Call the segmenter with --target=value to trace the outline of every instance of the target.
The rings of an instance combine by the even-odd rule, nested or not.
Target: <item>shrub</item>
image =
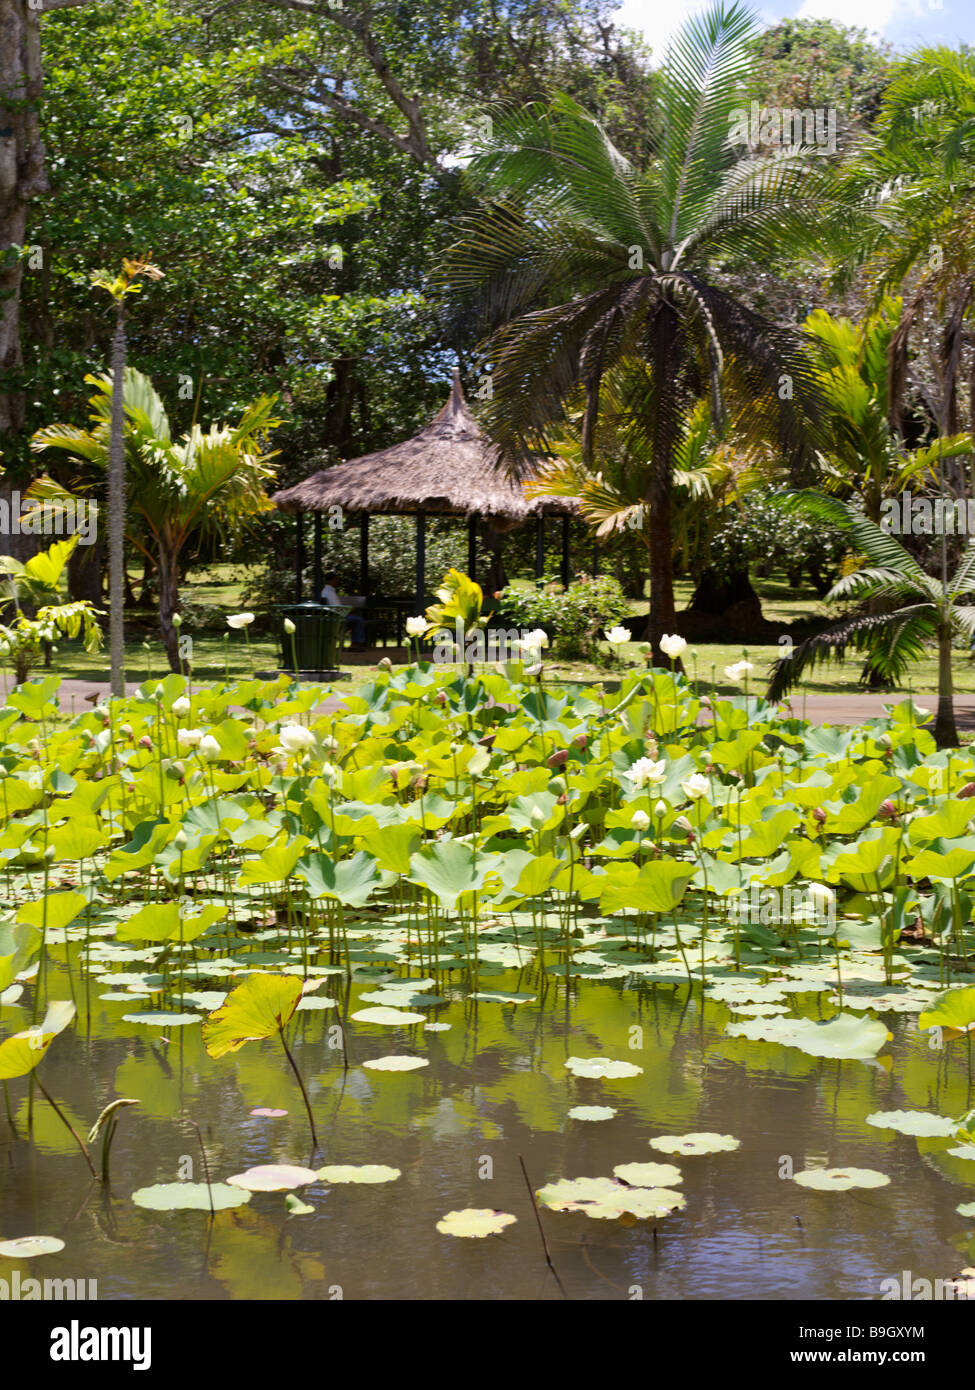
[[[498,596],[494,617],[520,627],[543,628],[554,641],[554,650],[558,655],[592,660],[597,654],[596,644],[604,629],[631,617],[630,607],[617,580],[609,576],[590,577],[582,575],[564,591],[559,586],[549,585],[539,588],[506,588]]]

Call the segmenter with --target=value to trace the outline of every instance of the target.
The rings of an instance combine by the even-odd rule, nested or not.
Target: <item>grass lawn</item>
[[[268,636],[253,634],[249,646],[242,632],[195,631],[189,623],[183,629],[194,639],[194,677],[199,680],[216,680],[276,668],[279,655],[277,642]],[[195,571],[182,589],[184,604],[216,606],[229,614],[241,610],[241,595],[255,576],[238,565],[220,564]],[[127,679],[142,681],[149,676],[160,677],[167,669],[154,616],[145,611],[127,618]],[[767,619],[787,624],[801,618],[830,617],[830,610],[811,590],[794,593],[785,582],[774,577],[755,581]],[[688,675],[697,677],[703,687],[731,693],[740,689],[724,677],[724,667],[742,658],[741,645],[701,644],[684,657]],[[622,647],[622,664],[617,668],[607,645],[605,666],[550,657],[545,666],[550,677],[589,681],[616,677],[621,670],[643,665],[643,642],[635,641]],[[803,692],[829,694],[863,692],[858,682],[863,660],[851,655],[844,660],[819,667],[793,693],[800,698]],[[107,649],[89,655],[78,642],[61,642],[51,668],[65,678],[94,679],[107,678]],[[903,690],[931,696],[937,689],[937,660],[933,646],[928,656],[914,668]],[[747,648],[748,657],[757,667],[750,680],[750,690],[756,693],[762,689],[769,668],[780,652],[774,643]],[[975,693],[975,665],[965,648],[957,648],[954,671],[956,693]],[[677,609],[688,605],[693,587],[688,579],[676,583]],[[631,629],[636,632],[646,612],[646,604],[634,603]],[[340,662],[340,669],[359,680],[369,668]]]

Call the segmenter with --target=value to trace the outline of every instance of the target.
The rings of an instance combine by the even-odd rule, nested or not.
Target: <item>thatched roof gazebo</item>
[[[569,583],[569,520],[575,509],[574,501],[551,498],[527,500],[521,485],[509,475],[495,445],[482,433],[466,402],[456,369],[449,399],[432,421],[413,438],[376,452],[318,471],[298,484],[275,493],[271,501],[284,512],[315,515],[314,585],[316,598],[322,586],[321,561],[322,516],[335,508],[361,515],[360,585],[363,595],[369,593],[368,518],[371,513],[414,515],[416,519],[416,611],[421,613],[426,606],[425,557],[427,515],[467,516],[468,520],[468,572],[475,578],[478,521],[483,518],[496,533],[503,533],[533,518],[536,523],[536,574],[542,577],[544,556],[544,517],[554,515],[562,517],[562,579]],[[299,524],[296,564],[296,602],[302,602],[305,560],[302,528]]]

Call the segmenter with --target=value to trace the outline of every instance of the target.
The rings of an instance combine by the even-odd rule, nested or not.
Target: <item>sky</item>
[[[786,18],[826,18],[845,26],[866,29],[873,37],[888,41],[900,52],[922,44],[941,44],[956,46],[962,43],[975,44],[975,9],[970,0],[764,0],[752,0],[752,5],[763,21],[772,24]],[[623,0],[617,15],[617,22],[642,32],[658,57],[662,56],[668,39],[687,15],[705,6],[696,0]]]

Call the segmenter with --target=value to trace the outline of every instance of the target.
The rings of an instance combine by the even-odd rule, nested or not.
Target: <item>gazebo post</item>
[[[593,545],[592,572],[592,577],[595,578],[598,573],[599,551],[598,543],[594,540]]]
[[[321,599],[321,593],[323,585],[322,526],[322,515],[321,511],[315,511],[314,518],[313,563],[313,599],[318,603]]]
[[[544,577],[544,518],[540,512],[536,519],[535,556],[535,574],[536,582]]]
[[[468,518],[468,575],[471,580],[476,582],[476,566],[478,531],[478,514],[471,514]]]
[[[300,604],[303,600],[303,573],[305,565],[304,513],[299,510],[296,514],[295,584],[295,602]]]
[[[564,589],[568,590],[570,578],[570,519],[567,514],[562,516],[561,555],[561,581]]]
[[[416,568],[415,572],[416,604],[416,615],[422,615],[425,610],[425,600],[426,586],[425,582],[426,538],[426,513],[419,510],[416,514]]]
[[[369,516],[368,512],[362,512],[360,519],[359,583],[362,596],[368,596],[369,576]]]

